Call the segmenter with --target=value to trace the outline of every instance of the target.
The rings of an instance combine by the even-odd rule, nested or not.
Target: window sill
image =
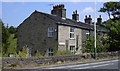
[[[68,38],[71,40],[75,40],[75,38]]]
[[[50,38],[54,38],[52,37],[47,37]]]

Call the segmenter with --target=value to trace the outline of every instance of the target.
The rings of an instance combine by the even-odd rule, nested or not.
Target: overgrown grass
[[[54,55],[56,56],[65,55],[69,55],[74,54],[72,52],[68,51],[59,51]]]

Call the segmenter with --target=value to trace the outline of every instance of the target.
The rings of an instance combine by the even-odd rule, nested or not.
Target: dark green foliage
[[[16,33],[16,28],[12,26],[9,28],[9,32],[12,34]]]
[[[17,43],[16,45],[17,40],[18,39],[14,38],[16,32],[16,28],[13,27],[13,26],[9,28],[10,27],[3,25],[5,24],[1,22],[2,24],[2,56],[5,57],[9,57],[7,56],[11,53],[16,53],[16,47]]]
[[[102,8],[98,11],[103,12],[107,12],[110,19],[110,20],[108,20],[104,22],[104,27],[105,25],[106,29],[108,29],[106,32],[108,37],[103,41],[109,44],[108,52],[109,51],[116,51],[120,50],[120,2],[106,2],[105,4],[104,2],[103,8]],[[112,20],[110,17],[110,16],[113,16]]]
[[[15,34],[13,38],[15,38],[13,39],[17,38],[17,31],[15,27],[14,26],[10,26],[12,27],[9,27],[9,33],[11,34]]]
[[[10,33],[9,32],[8,27],[4,26],[3,22],[2,24],[2,54],[5,55],[5,53],[6,53],[8,48],[10,44],[10,42],[8,42],[8,38],[10,37]]]
[[[88,52],[86,53],[92,52],[90,53],[94,52],[94,38],[87,35],[87,40],[83,41],[83,46],[82,51],[84,52]]]
[[[116,51],[120,50],[120,20],[115,20],[113,21],[109,20],[106,25],[105,23],[104,26],[108,29],[110,30],[108,31],[106,31],[108,35],[108,40],[106,42],[110,44],[109,51]]]
[[[112,15],[114,19],[116,19],[120,18],[120,2],[106,2],[105,4],[104,2],[103,8],[100,9],[99,12],[103,12],[108,14],[110,20]]]
[[[84,53],[88,52],[86,53],[93,53],[94,51],[94,37],[88,36],[87,34],[87,40],[83,41],[83,45],[82,52]],[[99,36],[97,36],[97,39],[96,46],[98,54],[100,52],[106,52],[108,47],[108,44],[104,43],[103,42],[104,38]]]

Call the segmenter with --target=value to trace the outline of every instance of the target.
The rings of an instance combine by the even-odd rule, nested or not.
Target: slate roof
[[[67,19],[62,19],[61,17],[54,15],[41,12],[35,10],[34,14],[35,13],[38,13],[51,19],[57,22],[55,23],[61,25],[71,26],[84,29],[90,30],[94,30],[94,26],[92,25],[81,22],[77,22],[71,19],[65,18]],[[105,28],[101,26],[97,26],[97,30],[101,31],[105,30]]]

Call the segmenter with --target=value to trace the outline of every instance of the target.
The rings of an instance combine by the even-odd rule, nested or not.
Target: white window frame
[[[54,27],[48,27],[48,37],[54,37]]]
[[[87,31],[86,35],[90,35],[89,31],[88,33]]]
[[[48,56],[53,56],[54,52],[53,48],[48,48],[47,52],[48,50]]]
[[[70,39],[75,39],[75,35],[74,31],[75,33],[75,28],[71,27],[70,28],[70,34],[69,32],[70,36],[69,34]],[[73,31],[71,31],[72,28]],[[73,34],[73,38],[72,36]]]

